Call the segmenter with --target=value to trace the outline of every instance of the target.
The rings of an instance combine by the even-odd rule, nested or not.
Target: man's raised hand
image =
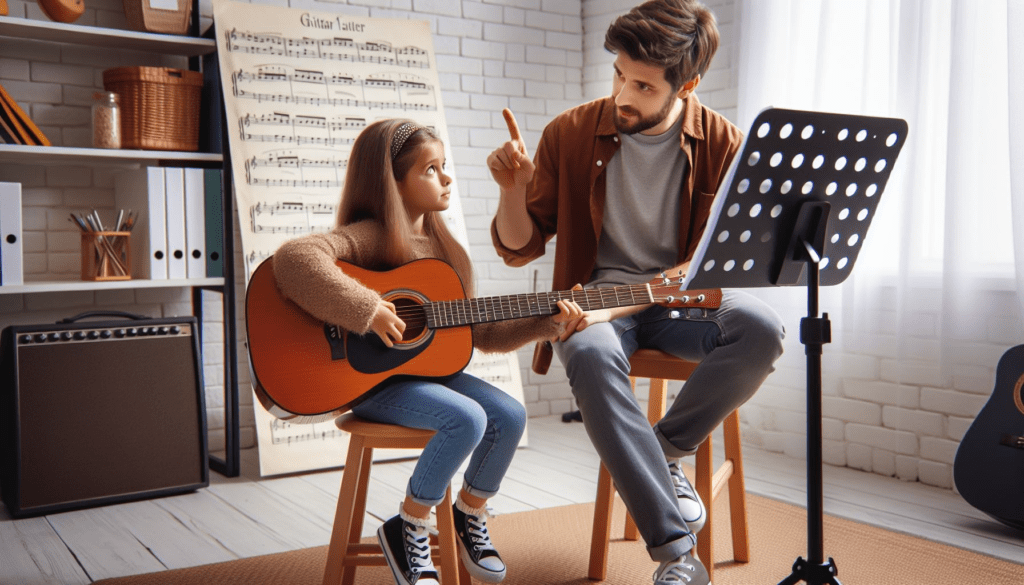
[[[532,179],[535,168],[533,163],[528,154],[517,123],[512,112],[506,108],[502,112],[510,134],[510,140],[494,151],[487,157],[487,164],[496,183],[503,189],[524,188]]]

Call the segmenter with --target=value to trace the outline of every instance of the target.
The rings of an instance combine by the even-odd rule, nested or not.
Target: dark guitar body
[[[973,422],[960,444],[954,460],[954,479],[957,489],[968,503],[1005,524],[1024,531],[1024,344],[1009,349],[1001,358],[997,368],[995,388],[989,400]]]

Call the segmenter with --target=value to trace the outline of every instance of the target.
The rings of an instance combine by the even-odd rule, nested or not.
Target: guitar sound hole
[[[406,325],[401,343],[413,343],[419,341],[427,332],[425,312],[422,305],[418,299],[406,297],[405,296],[386,299],[395,305],[397,314],[402,318]]]

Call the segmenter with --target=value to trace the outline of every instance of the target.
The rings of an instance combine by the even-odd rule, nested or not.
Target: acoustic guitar
[[[657,303],[676,307],[717,308],[721,302],[721,290],[679,291],[679,284],[665,279],[652,283],[596,289],[511,295],[467,299],[460,278],[451,266],[438,259],[420,259],[387,271],[370,271],[339,260],[338,268],[395,305],[397,314],[407,325],[402,339],[389,348],[373,332],[360,336],[314,318],[279,292],[273,272],[273,256],[260,264],[251,277],[246,294],[246,318],[249,355],[254,390],[262,405],[276,417],[293,422],[320,422],[334,417],[351,408],[360,398],[384,382],[401,376],[444,377],[457,373],[468,365],[473,351],[471,324],[558,314],[557,300],[573,299],[585,310]]]
[[[1024,531],[1024,344],[1009,349],[998,362],[995,387],[991,396],[962,439],[954,460],[954,479],[957,489],[968,503],[1003,523]]]

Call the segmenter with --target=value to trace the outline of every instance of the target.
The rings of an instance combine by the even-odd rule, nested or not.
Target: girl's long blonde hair
[[[348,161],[345,181],[337,217],[337,225],[342,226],[369,219],[376,221],[381,225],[385,234],[384,250],[385,266],[367,268],[391,269],[415,259],[412,248],[412,224],[407,214],[398,183],[403,180],[415,161],[421,147],[429,142],[441,140],[434,130],[406,119],[388,119],[373,123],[362,131],[353,145]],[[472,267],[467,253],[452,235],[439,212],[427,212],[424,217],[424,230],[437,256],[451,265],[461,279],[467,295],[473,296]],[[403,143],[393,159],[391,153],[396,131],[405,124],[413,124],[416,129]]]

